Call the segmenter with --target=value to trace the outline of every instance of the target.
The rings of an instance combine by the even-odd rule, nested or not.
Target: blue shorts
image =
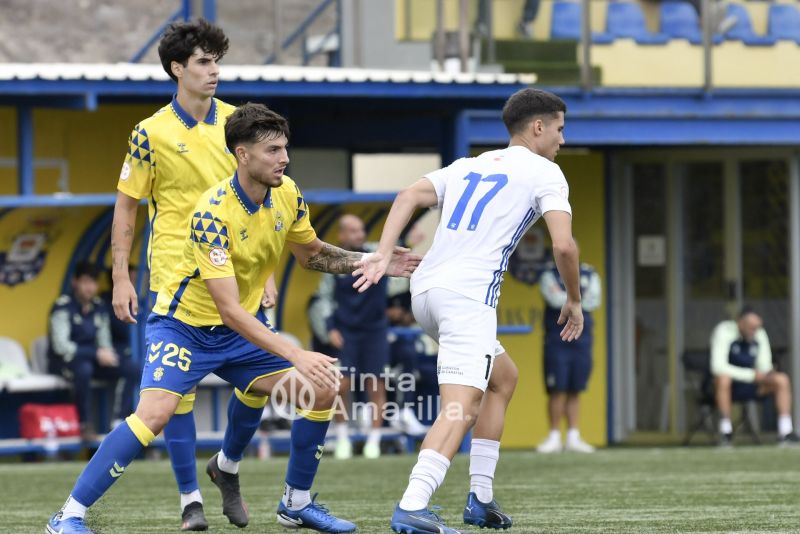
[[[260,378],[291,370],[293,366],[283,358],[266,352],[226,326],[204,327],[193,327],[173,318],[152,313],[147,320],[145,339],[146,354],[140,390],[157,389],[167,391],[181,396],[187,393],[208,374],[214,373],[244,393]]]
[[[757,400],[761,398],[758,393],[758,386],[756,383],[752,383],[733,381],[732,384],[731,394],[732,400],[737,402],[744,401]]]
[[[551,339],[549,335],[545,344],[544,369],[545,386],[548,393],[559,392],[577,393],[585,390],[592,371],[591,344],[571,345],[559,339]]]
[[[349,369],[354,369],[356,375],[368,374],[378,377],[383,373],[389,362],[390,352],[387,336],[387,329],[384,325],[374,329],[366,330],[353,330],[344,328],[340,329],[345,344],[339,352],[339,365],[344,368],[344,375],[349,377]]]

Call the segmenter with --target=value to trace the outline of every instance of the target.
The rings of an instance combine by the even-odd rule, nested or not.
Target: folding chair
[[[684,440],[683,445],[688,446],[696,433],[701,430],[705,431],[712,439],[716,438],[718,430],[715,421],[717,413],[713,379],[710,368],[710,355],[708,351],[686,350],[681,357],[686,376],[687,389],[695,389],[695,403],[698,413]],[[741,401],[735,403],[740,406],[741,414],[734,427],[734,433],[743,430],[750,435],[756,444],[760,443],[757,407],[754,401]]]

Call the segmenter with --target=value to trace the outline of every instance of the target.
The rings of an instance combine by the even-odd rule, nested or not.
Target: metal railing
[[[581,31],[579,43],[581,47],[580,82],[583,91],[592,92],[594,85],[591,62],[592,40],[590,0],[579,0],[581,4]],[[714,31],[712,19],[713,0],[701,0],[701,26],[703,38],[703,90],[708,93],[713,90],[712,63],[713,37]],[[470,54],[470,33],[471,23],[469,19],[469,4],[471,0],[459,0],[459,53],[462,73],[467,71],[467,60]],[[434,57],[440,69],[444,69],[446,43],[444,26],[445,12],[445,0],[436,0],[436,27],[434,35]],[[496,59],[492,17],[494,0],[484,0],[487,4],[484,23],[485,27],[483,36],[486,40],[487,62],[494,63]],[[405,2],[405,32],[407,40],[411,38],[412,26],[411,2]]]
[[[282,19],[282,0],[274,0],[273,26],[274,38],[274,51],[265,59],[264,64],[270,64],[281,63],[283,52],[296,43],[300,38],[302,46],[302,65],[307,66],[313,58],[325,51],[326,47],[332,40],[336,38],[335,47],[330,58],[330,66],[341,67],[342,29],[342,11],[341,0],[324,0],[313,10],[305,18],[284,40],[281,35]],[[332,5],[335,9],[336,17],[334,25],[318,42],[312,50],[308,48],[308,32],[312,24]]]
[[[131,63],[138,63],[147,53],[150,49],[160,38],[163,33],[170,24],[180,19],[187,21],[191,19],[192,11],[191,0],[181,0],[180,5],[176,11],[156,30],[142,47],[133,55],[129,61]]]
[[[171,14],[165,22],[156,30],[142,47],[133,55],[129,61],[131,63],[138,63],[147,53],[154,44],[159,40],[163,33],[170,24],[178,20],[189,21],[192,17],[192,0],[180,0],[180,4],[177,10]],[[203,0],[202,9],[202,17],[210,22],[215,22],[217,13],[216,0]]]

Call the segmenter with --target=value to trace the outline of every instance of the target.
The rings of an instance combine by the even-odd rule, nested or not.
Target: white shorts
[[[412,297],[412,310],[418,323],[426,333],[439,343],[437,367],[438,384],[454,384],[470,386],[485,391],[491,374],[495,358],[506,351],[496,338],[497,330],[496,310],[487,305],[446,289],[433,288]]]

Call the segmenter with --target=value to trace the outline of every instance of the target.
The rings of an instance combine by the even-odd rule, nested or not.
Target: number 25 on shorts
[[[160,357],[162,365],[172,367],[177,366],[180,370],[185,372],[189,370],[191,363],[191,352],[184,347],[180,347],[173,343],[169,343],[164,346],[164,351],[162,357],[161,349],[163,341],[156,343],[150,343],[148,358],[148,362],[153,363]],[[177,361],[174,359],[177,355]]]

